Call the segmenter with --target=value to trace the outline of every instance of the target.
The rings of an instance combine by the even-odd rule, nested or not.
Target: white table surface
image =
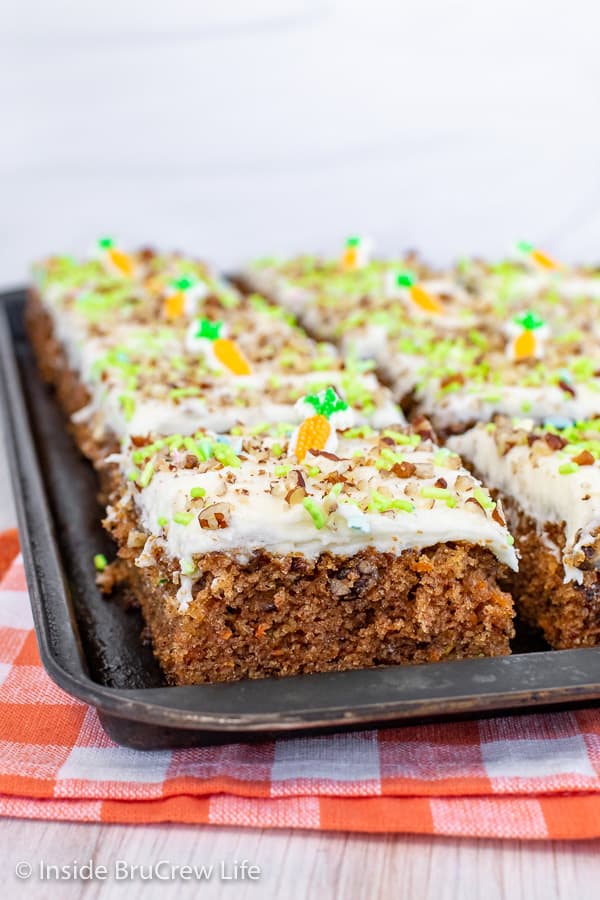
[[[0,7],[0,286],[23,282],[30,260],[51,250],[79,252],[103,234],[197,252],[227,267],[256,254],[337,248],[347,233],[370,233],[384,252],[417,245],[436,263],[465,252],[503,253],[516,238],[533,240],[563,258],[600,258],[600,117],[600,55],[597,51],[600,8],[586,0],[488,0],[478,5],[470,0],[223,0],[218,5],[189,0],[86,0],[21,0]],[[472,898],[524,900],[598,897],[600,847],[596,842],[529,843],[242,830],[168,825],[131,827],[3,820],[0,824],[0,876],[13,897],[181,895],[300,898]],[[176,864],[246,859],[264,869],[260,883],[165,884],[104,882],[50,885],[35,880],[18,883],[12,872],[19,859],[63,864],[90,859],[109,866],[116,857],[140,864],[166,859]],[[7,476],[0,455],[0,528],[15,524]]]

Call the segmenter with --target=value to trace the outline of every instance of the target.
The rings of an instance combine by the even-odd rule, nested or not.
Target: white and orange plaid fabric
[[[558,713],[498,717],[476,721],[409,726],[337,735],[169,751],[139,752],[116,745],[104,734],[94,710],[63,692],[46,675],[39,660],[16,533],[0,535],[0,567],[5,569],[0,585],[0,814],[14,817],[128,823],[173,822],[374,832],[392,832],[525,839],[591,838],[600,836],[600,708]]]

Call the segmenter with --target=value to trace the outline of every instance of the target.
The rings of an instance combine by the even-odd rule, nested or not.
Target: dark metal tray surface
[[[21,534],[21,542],[41,659],[50,677],[67,692],[96,707],[104,728],[116,742],[140,749],[165,748],[356,728],[438,717],[488,714],[493,711],[586,702],[600,698],[600,648],[550,652],[525,641],[511,657],[469,660],[188,687],[167,687],[144,637],[141,614],[117,598],[107,601],[96,588],[93,555],[103,551],[109,558],[115,549],[101,526],[102,511],[96,499],[97,481],[91,465],[80,455],[66,429],[64,418],[49,388],[40,379],[23,328],[24,290],[0,295],[0,384],[4,429]]]

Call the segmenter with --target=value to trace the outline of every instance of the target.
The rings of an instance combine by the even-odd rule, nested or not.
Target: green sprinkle
[[[560,465],[558,470],[560,474],[566,475],[567,474],[571,474],[577,471],[579,468],[578,464],[573,461],[569,461]]]
[[[197,444],[191,436],[186,436],[183,440],[183,446],[200,461],[201,459],[198,448]]]
[[[310,369],[313,371],[325,371],[329,370],[334,367],[335,361],[330,357],[323,356],[325,357],[318,357],[314,359],[310,362]]]
[[[364,426],[360,426],[348,429],[345,431],[343,433],[344,438],[349,439],[361,438],[368,437],[374,434],[374,429],[367,425],[362,425]]]
[[[160,439],[136,450],[131,454],[132,460],[136,465],[139,465],[150,456],[151,456],[158,451],[164,446],[165,442]]]
[[[166,527],[168,524],[168,518],[163,516],[159,516],[161,517],[158,517],[157,522],[160,527]]]
[[[284,477],[288,475],[292,467],[291,465],[280,465],[276,466],[274,470],[274,474],[279,477]]]
[[[193,387],[183,387],[181,388],[177,388],[170,390],[169,395],[170,398],[175,400],[187,397],[197,396],[201,393],[199,388]]]
[[[383,448],[380,453],[381,457],[392,464],[401,463],[403,462],[403,457],[401,453],[395,452],[388,448]]]
[[[451,455],[451,451],[446,448],[441,448],[436,451],[433,457],[434,464],[438,466],[443,467],[447,465],[448,460]]]
[[[420,492],[422,497],[437,500],[441,500],[445,501],[447,506],[452,508],[456,506],[457,500],[450,490],[445,488],[438,488],[434,486],[424,486]]]
[[[203,498],[206,494],[206,489],[202,487],[193,487],[190,492],[190,496],[194,499]]]
[[[152,462],[148,462],[143,470],[139,480],[139,483],[142,488],[146,488],[150,483],[152,479],[154,472],[154,466]]]
[[[200,460],[205,461],[213,457],[213,444],[211,440],[206,438],[203,438],[196,441],[197,452],[199,456]]]
[[[468,334],[470,341],[478,347],[482,349],[486,349],[488,345],[488,341],[482,333],[476,330],[471,330]]]
[[[133,469],[127,473],[127,480],[132,481],[137,481],[139,477],[140,474],[138,469]]]
[[[128,394],[121,394],[118,399],[126,421],[129,422],[133,417],[135,410],[135,401],[134,397]]]
[[[413,504],[402,498],[393,499],[385,496],[377,491],[373,491],[370,497],[368,508],[377,512],[382,513],[392,509],[396,509],[408,512],[412,512],[414,508]]]
[[[191,576],[195,573],[196,569],[194,563],[191,561],[186,560],[182,560],[180,566],[181,564],[181,571],[183,575],[187,576]]]
[[[390,505],[390,509],[397,509],[408,512],[413,512],[414,508],[413,504],[409,501],[405,500],[401,498],[397,498],[392,501]]]
[[[181,525],[186,526],[190,524],[194,517],[193,513],[179,512],[174,514],[173,521]]]
[[[510,546],[514,545],[515,541],[514,537],[510,534],[508,534],[507,537],[507,544]]]
[[[262,422],[255,425],[248,429],[248,433],[253,436],[262,434],[268,431],[270,427],[270,423],[266,422]]]
[[[484,489],[480,488],[475,488],[473,492],[474,497],[483,508],[485,510],[492,510],[495,508],[496,504],[490,497],[488,493]]]
[[[321,471],[319,467],[315,466],[312,466],[307,469],[307,474],[311,477],[316,477],[321,474]]]
[[[303,500],[303,505],[311,517],[316,528],[320,530],[326,524],[327,518],[324,512],[318,503],[312,497],[308,497]]]
[[[401,432],[394,431],[393,429],[385,429],[382,435],[392,438],[397,444],[406,445],[411,445],[416,446],[421,442],[421,438],[418,434],[408,435]]]
[[[273,455],[277,458],[281,457],[283,454],[283,450],[280,444],[275,442],[272,446],[271,451]]]
[[[224,466],[229,466],[233,468],[237,468],[241,466],[241,462],[239,458],[232,448],[228,444],[217,442],[213,446],[213,453],[215,458]]]
[[[103,554],[96,554],[93,559],[96,571],[101,572],[105,570],[108,564],[107,557]]]

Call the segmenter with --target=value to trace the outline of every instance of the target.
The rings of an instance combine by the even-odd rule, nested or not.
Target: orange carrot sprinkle
[[[359,255],[357,247],[351,246],[345,249],[341,259],[341,267],[346,271],[352,271],[358,268]]]
[[[552,270],[560,268],[560,266],[558,262],[541,250],[534,249],[531,253],[531,257],[540,267]]]
[[[183,315],[185,306],[185,297],[183,291],[177,291],[166,298],[164,306],[165,315],[167,319],[177,319]]]
[[[330,423],[326,417],[321,415],[316,415],[309,417],[303,421],[298,430],[295,450],[295,454],[300,463],[304,458],[309,450],[324,450],[331,433],[331,427]]]
[[[108,251],[109,258],[111,262],[124,276],[131,277],[134,272],[134,267],[132,258],[127,254],[115,248],[110,248]]]
[[[251,373],[251,369],[248,362],[245,358],[234,340],[223,338],[218,338],[213,342],[214,352],[216,357],[222,364],[234,374],[239,375],[247,375]]]
[[[437,314],[440,314],[444,312],[443,306],[437,298],[430,294],[423,288],[417,284],[410,287],[410,295],[413,302],[418,306],[425,311]]]
[[[535,355],[536,345],[536,339],[534,333],[530,330],[523,330],[523,332],[517,336],[514,342],[513,349],[515,359],[518,360],[526,359]]]

